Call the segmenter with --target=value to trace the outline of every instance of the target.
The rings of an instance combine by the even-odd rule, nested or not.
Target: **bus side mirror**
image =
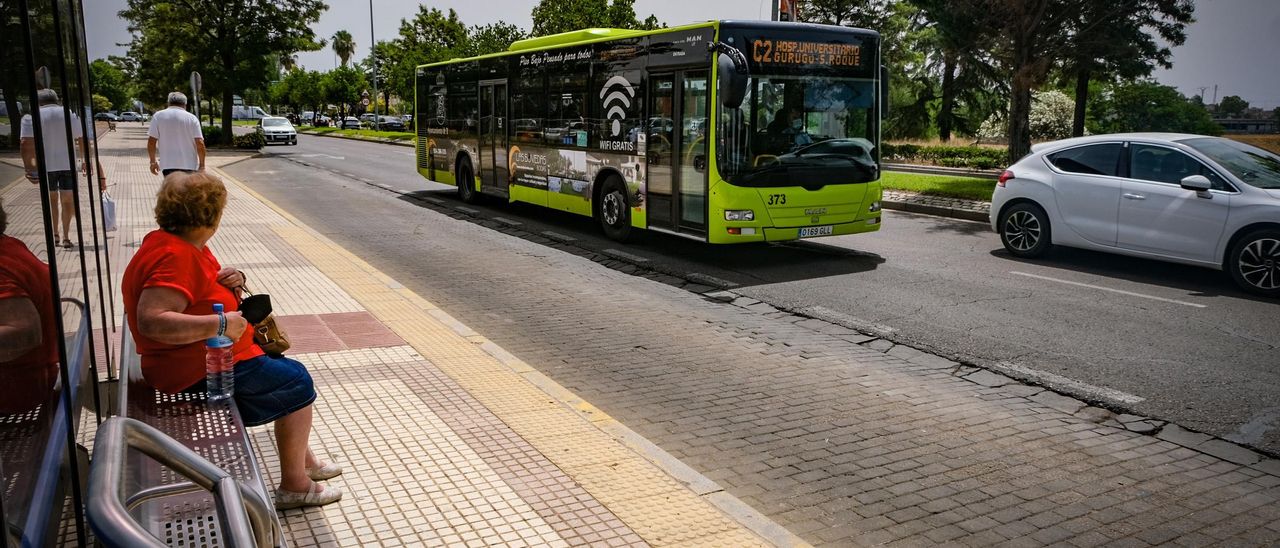
[[[738,109],[744,100],[748,85],[749,74],[745,56],[737,49],[723,42],[718,42],[710,45],[711,51],[717,52],[718,80],[717,94],[722,106],[729,109]]]
[[[890,104],[889,87],[890,77],[889,72],[886,66],[881,65],[880,70],[880,94],[881,98],[880,103],[881,117],[884,118],[888,116],[890,111]]]

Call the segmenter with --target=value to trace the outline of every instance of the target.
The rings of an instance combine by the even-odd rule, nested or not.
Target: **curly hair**
[[[227,201],[227,193],[224,184],[218,177],[202,172],[189,173],[179,171],[172,173],[165,178],[161,188],[157,194],[157,202],[154,210],[156,221],[160,228],[172,234],[181,235],[198,228],[212,228],[217,226]]]

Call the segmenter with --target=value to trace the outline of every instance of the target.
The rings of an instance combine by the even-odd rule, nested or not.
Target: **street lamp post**
[[[380,129],[380,120],[378,116],[377,107],[378,92],[377,89],[377,68],[376,39],[374,35],[373,0],[369,0],[370,22],[371,44],[371,51],[370,58],[371,62],[372,80],[373,95],[372,100],[374,119],[374,130]]]

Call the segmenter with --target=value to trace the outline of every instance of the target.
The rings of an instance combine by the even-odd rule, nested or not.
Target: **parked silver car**
[[[1091,136],[1035,145],[1031,153],[1005,171],[994,190],[990,220],[1009,253],[1021,257],[1041,256],[1054,244],[1226,270],[1245,291],[1280,298],[1280,155],[1229,139],[1183,134],[1141,133]]]
[[[266,117],[259,120],[259,126],[263,133],[266,143],[283,143],[291,145],[297,145],[297,133],[295,128],[287,118],[281,117]]]

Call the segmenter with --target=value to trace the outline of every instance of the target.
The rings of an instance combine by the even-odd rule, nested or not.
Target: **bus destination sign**
[[[861,46],[854,44],[823,43],[804,41],[764,39],[757,39],[752,42],[752,60],[758,65],[781,65],[788,66],[807,65],[853,67],[861,67]]]

